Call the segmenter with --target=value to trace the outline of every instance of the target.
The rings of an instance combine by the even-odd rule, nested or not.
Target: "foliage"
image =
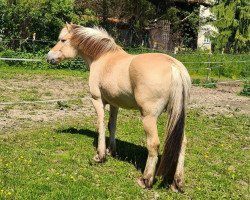
[[[0,4],[2,7],[0,11],[0,30],[2,30],[3,40],[9,39],[9,46],[11,46],[15,49],[20,48],[20,43],[23,42],[16,39],[22,38],[33,39],[33,34],[36,33],[36,40],[44,40],[53,41],[57,40],[58,35],[58,31],[64,26],[65,22],[72,22],[84,25],[90,22],[95,22],[96,19],[88,18],[89,14],[91,16],[93,13],[87,11],[81,16],[75,14],[74,9],[75,9],[73,0],[57,0],[53,1],[47,0],[21,0],[17,1],[1,0]],[[26,45],[25,50],[31,50],[34,48],[30,45]],[[43,46],[48,46],[47,42],[46,44],[37,44]]]
[[[240,95],[245,96],[250,96],[250,81],[246,81],[243,86],[243,88],[241,92],[240,91]]]
[[[170,21],[171,22],[171,26],[172,32],[175,36],[176,33],[183,40],[181,46],[184,46],[192,49],[196,49],[196,43],[198,31],[199,23],[199,7],[192,7],[188,9],[186,9],[175,7],[169,7],[171,8],[167,8],[166,13],[164,18]]]
[[[34,51],[39,50],[50,45],[50,41],[55,41],[58,36],[58,32],[66,21],[88,26],[100,23],[104,27],[115,37],[119,39],[120,35],[117,24],[111,21],[117,19],[125,22],[126,28],[128,32],[127,35],[129,39],[126,45],[133,46],[140,45],[145,38],[145,28],[150,24],[156,20],[162,19],[170,21],[174,33],[180,33],[178,37],[180,41],[177,42],[182,44],[182,40],[187,47],[195,48],[196,40],[198,21],[198,11],[197,7],[192,6],[185,8],[171,4],[167,6],[146,0],[140,0],[135,3],[133,0],[123,0],[119,1],[113,0],[96,0],[92,1],[74,0],[57,0],[53,1],[45,0],[37,1],[39,0],[21,0],[17,1],[7,0],[0,0],[0,31],[2,31],[2,36],[4,40],[9,39],[8,46],[17,49],[17,48],[29,51]],[[19,38],[32,40],[34,32],[36,35],[36,40],[46,40],[39,43],[30,45],[26,40],[18,41]]]
[[[220,0],[218,5],[217,5],[212,9],[218,19],[213,24],[218,28],[219,32],[213,41],[215,45],[215,49],[222,51],[223,50],[228,53],[231,52],[235,52],[235,53],[244,51],[249,53],[250,49],[250,9],[248,0],[236,0],[232,1],[226,0]]]
[[[59,31],[66,21],[88,26],[100,24],[106,28],[116,38],[118,42],[128,46],[138,46],[147,40],[146,30],[152,25],[159,20],[168,20],[171,24],[171,34],[174,41],[172,46],[184,46],[195,50],[199,23],[199,5],[191,4],[187,7],[184,0],[182,3],[175,1],[163,1],[141,0],[137,1],[131,0],[56,0],[52,1],[48,0],[0,0],[0,38],[4,38],[0,45],[0,50],[7,47],[24,51],[34,52],[39,51],[45,48],[48,49],[57,39]],[[226,0],[220,0],[218,5],[215,6],[213,10],[218,19],[213,24],[219,29],[219,33],[215,38],[213,42],[216,50],[220,50],[225,49],[226,53],[241,52],[248,52],[250,45],[250,35],[249,30],[250,22],[250,11],[246,0],[236,0],[232,1]],[[36,39],[33,43],[33,36],[36,32]],[[127,39],[123,40],[121,35],[125,35]]]

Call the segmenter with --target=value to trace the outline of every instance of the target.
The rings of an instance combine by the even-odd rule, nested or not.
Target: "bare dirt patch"
[[[7,105],[0,105],[0,133],[4,133],[9,131],[13,132],[24,127],[29,127],[41,122],[49,122],[61,120],[65,117],[83,115],[89,115],[94,112],[90,100],[87,95],[88,87],[87,81],[80,77],[69,77],[57,78],[50,76],[37,75],[30,77],[17,75],[14,79],[0,80],[0,103],[13,102],[17,102],[62,99],[79,99],[77,100],[72,100],[65,102],[59,100],[59,101],[44,103],[21,104]]]
[[[238,95],[242,88],[241,84],[222,84],[217,86],[217,88],[210,89],[210,88],[197,87],[193,86],[191,92],[190,108],[197,108],[202,109],[202,113],[208,115],[214,115],[221,114],[226,115],[243,114],[250,115],[250,98]]]
[[[92,105],[88,96],[88,87],[87,80],[80,77],[71,77],[57,78],[49,76],[40,75],[36,75],[31,77],[24,76],[22,77],[18,76],[12,79],[0,80],[0,103],[12,101],[13,102],[29,100],[70,99],[78,98],[80,100],[74,100],[66,102],[39,103],[29,104],[0,105],[0,133],[12,132],[25,127],[34,126],[34,124],[45,122],[51,122],[61,120],[66,117],[74,116],[91,115],[95,113]],[[249,107],[250,98],[239,96],[236,94],[243,88],[238,84],[234,85],[220,85],[214,89],[199,87],[192,87],[191,94],[191,99],[188,107],[201,110],[204,115],[214,116],[218,114],[228,115],[243,114],[250,115],[250,105]]]

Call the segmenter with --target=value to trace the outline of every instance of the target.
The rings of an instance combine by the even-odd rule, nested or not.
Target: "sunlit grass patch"
[[[141,176],[147,154],[145,146],[145,138],[139,112],[121,110],[118,118],[117,147],[118,154],[116,158],[108,157],[107,162],[103,164],[96,164],[91,160],[95,153],[95,147],[97,139],[95,124],[95,117],[70,117],[58,122],[32,128],[15,133],[11,133],[0,136],[0,190],[5,191],[0,194],[2,199],[6,199],[9,191],[11,193],[8,198],[17,199],[115,199],[151,199],[159,196],[160,199],[248,199],[249,175],[248,149],[249,141],[248,135],[249,129],[249,118],[245,116],[224,117],[226,116],[207,117],[199,114],[199,111],[192,111],[188,113],[186,131],[188,139],[188,145],[186,157],[186,190],[185,194],[176,194],[160,186],[159,178],[152,190],[144,190],[137,186],[136,179]],[[158,127],[160,138],[164,137],[166,114],[159,119]]]

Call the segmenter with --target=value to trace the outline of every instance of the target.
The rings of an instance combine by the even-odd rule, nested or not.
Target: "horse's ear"
[[[70,25],[67,21],[66,23],[66,27],[69,32],[72,30],[72,22]]]

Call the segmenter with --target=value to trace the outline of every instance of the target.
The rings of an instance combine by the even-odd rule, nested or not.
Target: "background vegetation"
[[[161,1],[141,0],[137,1],[129,0],[121,0],[117,1],[113,0],[57,0],[52,1],[46,0],[0,0],[0,37],[4,41],[0,42],[0,46],[28,51],[37,51],[47,47],[57,40],[58,32],[66,21],[88,26],[92,26],[98,24],[106,28],[119,41],[119,35],[117,32],[117,26],[127,26],[130,35],[134,37],[128,45],[133,46],[140,45],[143,38],[144,29],[150,24],[160,19],[168,20],[171,24],[171,29],[182,41],[183,46],[192,49],[196,49],[196,40],[199,27],[199,4],[186,4],[179,1]],[[249,28],[250,24],[250,10],[247,0],[219,0],[217,5],[214,6],[213,11],[216,16],[216,20],[212,23],[218,28],[219,33],[215,38],[213,42],[215,49],[220,51],[223,49],[227,52],[235,53],[244,52],[249,52],[250,45],[250,32]],[[35,44],[31,44],[26,41],[31,40],[36,32],[36,40]]]
[[[219,33],[215,37],[213,41],[215,45],[215,49],[223,50],[226,52],[233,52],[238,53],[244,51],[249,53],[250,45],[250,8],[248,0],[220,0],[218,5],[213,7],[213,11],[215,14],[217,19],[213,23],[218,29]]]

